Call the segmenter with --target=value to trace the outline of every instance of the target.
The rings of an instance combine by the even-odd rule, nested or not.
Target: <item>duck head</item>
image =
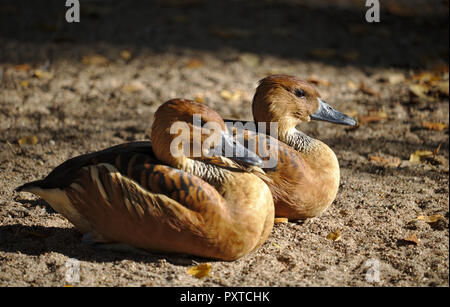
[[[307,82],[296,78],[292,76],[282,75],[273,75],[260,80],[254,96],[252,109],[255,122],[278,122],[278,129],[279,133],[286,132],[303,122],[308,122],[312,119],[326,121],[337,124],[355,126],[356,122],[354,119],[336,110],[323,100],[316,88]]]
[[[151,136],[153,146],[153,150],[158,159],[180,169],[185,167],[188,159],[194,159],[209,160],[215,157],[224,157],[243,165],[261,166],[263,162],[262,159],[239,143],[235,141],[233,135],[228,131],[224,122],[220,115],[206,105],[185,99],[172,99],[161,105],[155,113],[152,127]]]

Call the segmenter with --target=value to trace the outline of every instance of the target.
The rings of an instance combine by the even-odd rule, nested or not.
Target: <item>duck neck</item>
[[[227,170],[224,169],[214,164],[202,161],[201,160],[187,159],[187,163],[184,164],[183,170],[189,173],[202,179],[213,186],[217,189],[226,181],[227,174]]]
[[[283,133],[279,134],[280,141],[285,143],[292,147],[297,151],[303,153],[307,153],[312,151],[318,144],[318,140],[315,139],[298,130],[295,127],[290,129]]]

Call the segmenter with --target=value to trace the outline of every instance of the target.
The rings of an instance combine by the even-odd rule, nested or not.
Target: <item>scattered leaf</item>
[[[393,85],[400,84],[400,83],[405,82],[405,78],[404,74],[400,73],[389,73],[387,77],[388,82]]]
[[[196,59],[192,59],[188,61],[185,65],[186,68],[195,69],[203,66],[204,65],[202,61]]]
[[[330,84],[328,80],[318,78],[316,75],[312,75],[306,80],[309,82],[313,84],[318,85],[329,86],[329,84]]]
[[[419,216],[415,219],[411,221],[417,220],[421,220],[426,222],[427,223],[435,223],[445,218],[441,215],[437,214],[438,215],[423,216]]]
[[[439,93],[448,97],[449,95],[449,81],[440,81],[442,82],[438,82],[435,86],[437,90]]]
[[[336,230],[327,235],[327,239],[334,241],[339,241],[341,238],[341,234],[339,230]]]
[[[232,92],[227,90],[222,90],[220,93],[221,97],[226,100],[234,102],[241,100],[246,97],[246,92],[240,90],[236,90]]]
[[[27,136],[23,137],[17,141],[20,146],[25,145],[36,145],[38,143],[38,139],[37,137],[33,135],[34,136]]]
[[[403,240],[408,243],[416,245],[420,244],[420,239],[414,234],[413,234],[409,236],[404,238]]]
[[[211,270],[212,266],[210,263],[203,263],[193,267],[190,267],[187,271],[188,274],[197,278],[200,279],[205,277],[208,276]]]
[[[33,76],[38,78],[39,79],[50,79],[54,76],[49,72],[38,69],[37,69],[35,70],[34,71]]]
[[[383,158],[384,157],[374,156],[369,156],[369,160],[372,161],[376,162],[378,164],[385,165],[383,166],[398,167],[401,163],[401,159],[397,157]]]
[[[123,60],[128,61],[131,59],[131,53],[127,50],[123,50],[120,52],[120,56]]]
[[[20,83],[20,86],[24,88],[28,88],[29,84],[30,83],[26,80],[22,80]]]
[[[336,56],[336,50],[332,49],[327,49],[317,48],[319,49],[314,49],[309,52],[309,54],[313,57],[320,59],[329,59],[335,56]]]
[[[101,55],[91,55],[87,56],[83,56],[81,60],[82,63],[88,65],[96,65],[100,66],[107,65],[109,62],[109,60],[105,57]]]
[[[122,88],[122,90],[123,92],[131,94],[134,93],[141,91],[145,89],[145,86],[139,81],[133,81],[129,83],[124,85]]]
[[[205,101],[204,95],[200,93],[196,95],[194,99],[194,101],[198,102],[199,103],[204,103]]]
[[[283,223],[288,223],[288,218],[275,218],[274,220],[274,224]]]
[[[28,64],[20,64],[13,66],[13,69],[19,71],[26,71],[30,70],[31,66]]]
[[[369,87],[368,87],[362,82],[360,82],[360,86],[359,87],[360,91],[368,95],[373,96],[377,96],[379,95],[378,92]]]
[[[437,131],[441,131],[449,127],[448,126],[448,125],[443,123],[435,122],[422,122],[422,127],[427,129],[430,130]]]
[[[375,122],[383,120],[385,120],[388,118],[387,113],[386,113],[383,111],[378,111],[376,112],[369,112],[369,114],[367,115],[358,115],[358,122],[359,124],[363,124]]]
[[[356,90],[357,89],[357,85],[352,81],[349,80],[347,83],[348,87],[353,90]]]
[[[260,61],[260,59],[258,55],[251,53],[242,53],[239,58],[241,62],[250,67],[254,67],[258,65]]]
[[[419,151],[419,150],[412,153],[411,152],[410,157],[409,161],[413,163],[417,163],[418,164],[426,160],[426,159],[434,156],[433,152],[429,151]]]
[[[427,95],[429,91],[429,86],[422,84],[410,84],[409,87],[410,92],[415,96],[424,100],[428,101],[435,100],[433,99]]]

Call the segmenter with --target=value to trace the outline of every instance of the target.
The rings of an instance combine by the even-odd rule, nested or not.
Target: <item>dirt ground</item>
[[[448,1],[382,1],[381,23],[366,23],[363,1],[136,1],[81,1],[81,23],[66,24],[64,1],[17,1],[3,0],[0,8],[0,286],[63,286],[71,283],[66,280],[67,262],[72,257],[80,262],[80,286],[449,286],[449,190]],[[66,159],[127,141],[146,139],[155,109],[169,98],[182,97],[203,101],[226,118],[251,119],[251,99],[258,80],[272,73],[283,73],[314,81],[325,100],[334,107],[359,119],[361,125],[355,129],[313,121],[300,127],[304,132],[325,142],[335,151],[341,166],[341,185],[336,201],[322,216],[307,221],[276,224],[268,241],[257,251],[235,262],[210,261],[194,257],[106,251],[82,244],[80,234],[61,216],[40,199],[26,193],[15,193],[14,188],[28,181],[41,178]],[[200,280],[186,273],[189,267],[204,262],[212,263],[210,275]],[[334,241],[326,237],[338,229],[341,240]],[[368,278],[371,274],[379,264],[379,281]],[[418,150],[431,152],[426,157],[410,156]]]

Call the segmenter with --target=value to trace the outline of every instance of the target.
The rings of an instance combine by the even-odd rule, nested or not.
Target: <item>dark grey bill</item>
[[[318,98],[319,105],[319,109],[315,113],[310,115],[310,119],[325,121],[337,124],[352,126],[356,126],[357,123],[355,119],[340,112],[336,110],[324,101],[322,99]]]
[[[242,164],[246,165],[261,166],[263,165],[263,160],[252,151],[248,149],[243,145],[235,140],[235,138],[230,134],[226,132],[222,131],[221,133],[222,137],[221,144],[210,150],[210,154],[213,156],[223,156]]]

